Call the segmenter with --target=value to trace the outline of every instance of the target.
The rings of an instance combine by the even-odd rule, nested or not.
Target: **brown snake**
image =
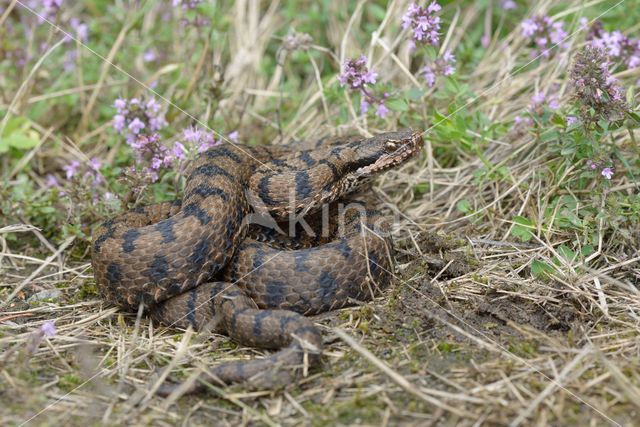
[[[389,283],[392,268],[386,223],[376,210],[346,209],[342,224],[332,220],[327,232],[312,238],[284,237],[267,226],[248,225],[251,215],[261,221],[269,216],[280,222],[293,216],[309,213],[310,223],[321,222],[311,213],[323,206],[330,206],[329,215],[335,215],[338,198],[360,187],[374,175],[404,162],[420,151],[423,143],[420,134],[412,131],[386,132],[371,138],[352,137],[318,142],[312,149],[289,146],[252,147],[218,146],[204,153],[189,166],[183,200],[133,209],[100,225],[93,234],[92,265],[97,284],[106,300],[133,311],[142,303],[154,319],[172,326],[199,329],[211,324],[216,332],[225,333],[240,344],[280,350],[268,358],[219,364],[209,372],[224,384],[249,381],[257,387],[274,387],[292,382],[300,367],[319,364],[322,341],[319,331],[303,314],[317,314],[370,298]],[[166,394],[172,388],[162,387],[161,393]]]

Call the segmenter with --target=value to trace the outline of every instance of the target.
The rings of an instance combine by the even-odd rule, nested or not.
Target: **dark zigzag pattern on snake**
[[[274,387],[292,382],[303,364],[318,365],[322,341],[318,330],[303,314],[315,314],[338,308],[358,300],[367,300],[389,284],[391,241],[361,230],[385,231],[386,224],[377,211],[369,209],[362,216],[356,211],[349,211],[341,237],[336,237],[336,227],[326,236],[303,239],[276,238],[271,230],[251,226],[249,238],[244,218],[251,212],[245,190],[261,198],[268,212],[281,218],[319,202],[332,202],[354,188],[353,177],[380,159],[402,156],[393,166],[413,156],[421,147],[422,141],[416,133],[405,131],[379,135],[368,139],[353,137],[324,141],[322,148],[303,150],[297,146],[247,147],[217,146],[196,159],[189,168],[183,200],[135,208],[100,225],[93,234],[92,262],[95,278],[105,299],[132,311],[142,302],[155,320],[168,325],[201,329],[208,325],[244,345],[281,350],[266,358],[220,364],[211,371],[223,383],[251,381],[254,387]],[[298,205],[285,210],[292,190]],[[402,149],[391,150],[394,140]]]

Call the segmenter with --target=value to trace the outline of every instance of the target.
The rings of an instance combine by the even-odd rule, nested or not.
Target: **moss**
[[[327,411],[327,405],[308,402],[303,405],[305,409],[312,417],[312,426],[341,425],[366,424],[374,425],[379,423],[381,415],[380,409],[386,405],[376,396],[362,397],[359,389],[351,400],[345,402],[332,404],[331,411]]]
[[[459,350],[459,346],[455,343],[445,342],[441,342],[437,344],[436,348],[442,353],[452,353]]]
[[[71,391],[83,383],[82,378],[75,374],[70,373],[61,377],[58,382],[58,386],[64,391],[69,392]]]
[[[97,284],[93,281],[86,281],[77,291],[74,296],[76,301],[81,301],[94,298],[99,296],[99,290]]]
[[[538,343],[533,341],[523,340],[525,341],[513,342],[508,345],[508,351],[518,356],[525,358],[531,358],[536,356],[538,352]]]
[[[479,283],[486,285],[490,284],[489,283],[489,279],[485,276],[481,276],[475,273],[473,273],[472,276],[471,275],[473,281]]]

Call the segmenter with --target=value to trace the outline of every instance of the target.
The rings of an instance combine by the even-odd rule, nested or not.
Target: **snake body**
[[[311,213],[323,206],[329,206],[329,216],[336,215],[337,199],[361,186],[374,175],[404,162],[419,152],[423,141],[417,132],[402,131],[384,133],[368,139],[356,137],[320,142],[311,147],[281,146],[260,147],[218,146],[202,154],[188,169],[183,199],[133,209],[98,226],[93,235],[92,264],[96,281],[105,300],[134,311],[141,304],[161,323],[200,330],[208,325],[244,345],[281,350],[266,358],[225,363],[216,366],[209,372],[224,384],[250,381],[257,386],[271,387],[292,382],[300,367],[319,364],[322,339],[318,329],[304,315],[325,312],[359,300],[369,299],[388,284],[392,268],[386,223],[379,213],[364,204],[342,210],[342,220],[323,224],[325,231],[314,236],[284,236],[275,232],[274,225],[288,226],[287,219],[303,216],[311,223],[322,222],[323,212]],[[263,225],[248,225],[253,216]],[[301,231],[295,225],[288,231]]]

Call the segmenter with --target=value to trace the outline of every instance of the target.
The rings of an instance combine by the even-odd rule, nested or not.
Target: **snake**
[[[373,298],[389,285],[393,269],[393,249],[388,222],[367,198],[354,201],[346,196],[361,191],[376,175],[402,164],[418,154],[424,144],[420,133],[411,129],[383,133],[367,138],[358,136],[340,137],[301,144],[255,146],[228,144],[213,147],[192,160],[185,172],[185,188],[181,199],[133,208],[98,225],[92,234],[91,255],[94,278],[104,300],[127,311],[136,311],[141,305],[154,321],[170,326],[225,334],[241,345],[277,350],[266,357],[223,362],[208,369],[208,375],[220,384],[246,383],[256,387],[272,388],[288,385],[321,362],[322,338],[319,330],[307,316],[321,313]],[[161,387],[158,393],[166,394],[176,388],[169,384]],[[190,391],[203,387],[199,381]]]

